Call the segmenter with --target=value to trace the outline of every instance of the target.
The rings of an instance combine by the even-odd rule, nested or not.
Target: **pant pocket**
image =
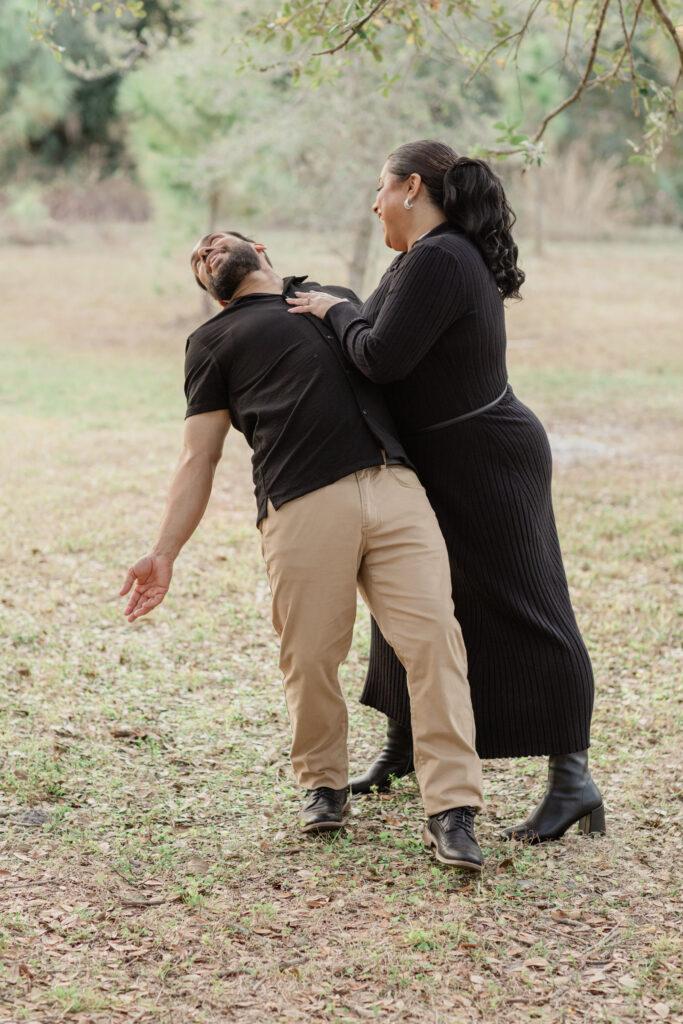
[[[392,465],[387,467],[393,478],[402,486],[411,489],[421,489],[422,485],[417,475],[413,470],[406,466],[400,465]]]

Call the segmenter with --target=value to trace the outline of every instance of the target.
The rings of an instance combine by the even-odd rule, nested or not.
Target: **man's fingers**
[[[133,569],[131,567],[128,572],[124,581],[124,583],[120,591],[120,596],[125,596],[129,591],[132,585],[136,578],[135,574]]]
[[[165,595],[166,591],[162,591],[145,597],[141,594],[133,595],[124,613],[128,618],[128,622],[132,622],[136,619],[146,614],[161,603]]]

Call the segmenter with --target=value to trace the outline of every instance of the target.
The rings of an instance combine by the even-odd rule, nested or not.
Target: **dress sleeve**
[[[185,392],[187,403],[185,418],[195,415],[229,408],[228,403],[229,398],[227,385],[219,366],[213,354],[198,338],[191,336],[187,341],[185,360]]]
[[[432,245],[419,245],[401,261],[393,276],[393,280],[375,323],[371,325],[350,302],[340,303],[330,308],[325,319],[338,336],[345,355],[365,376],[378,383],[386,383],[405,378],[422,359],[445,330],[467,312],[458,260],[454,255]]]
[[[357,307],[361,306],[362,302],[358,295],[350,289],[345,287],[332,285],[324,285],[322,290],[343,299],[346,299]]]

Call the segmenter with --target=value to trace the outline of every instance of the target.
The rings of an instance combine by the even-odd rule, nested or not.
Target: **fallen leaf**
[[[16,819],[16,824],[26,827],[33,828],[41,827],[50,820],[50,814],[40,808],[30,808],[21,813]]]
[[[170,901],[163,897],[156,897],[148,900],[132,899],[122,899],[120,902],[122,906],[129,907],[152,907],[161,905],[167,902],[171,902],[176,901],[182,898],[180,896]]]
[[[510,868],[514,868],[514,859],[510,857],[507,857],[500,862],[496,867],[495,871],[498,872],[504,871]]]
[[[206,874],[209,870],[211,866],[210,862],[200,857],[191,857],[186,863],[185,867],[187,872],[193,874]]]
[[[653,1005],[652,1008],[653,1012],[664,1019],[668,1018],[670,1011],[670,1007],[668,1003],[660,1002]]]
[[[527,968],[543,970],[547,970],[550,966],[549,962],[545,958],[540,957],[536,958],[532,958],[525,960],[523,966]]]
[[[306,903],[309,907],[313,908],[322,907],[330,902],[330,897],[323,895],[315,895],[306,898]]]
[[[69,725],[64,725],[60,726],[53,726],[51,727],[56,736],[64,738],[79,738],[79,734]]]
[[[575,923],[581,918],[581,912],[579,911],[566,910],[558,909],[551,912],[551,918],[556,921],[562,923]]]

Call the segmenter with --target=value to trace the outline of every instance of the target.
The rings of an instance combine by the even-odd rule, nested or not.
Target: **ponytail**
[[[516,218],[507,201],[501,181],[488,164],[480,160],[460,157],[448,145],[430,140],[423,140],[418,142],[405,144],[391,154],[388,160],[389,170],[403,181],[414,173],[419,174],[431,201],[442,210],[449,224],[467,236],[477,248],[493,275],[502,298],[520,298],[519,290],[526,277],[517,264],[518,248],[512,237],[511,230]]]
[[[525,279],[525,275],[517,266],[518,248],[513,239],[511,231],[516,219],[507,201],[501,181],[488,165],[481,160],[458,157],[444,175],[442,206],[449,224],[463,233],[476,245],[494,276],[502,298],[520,298],[519,289]]]

